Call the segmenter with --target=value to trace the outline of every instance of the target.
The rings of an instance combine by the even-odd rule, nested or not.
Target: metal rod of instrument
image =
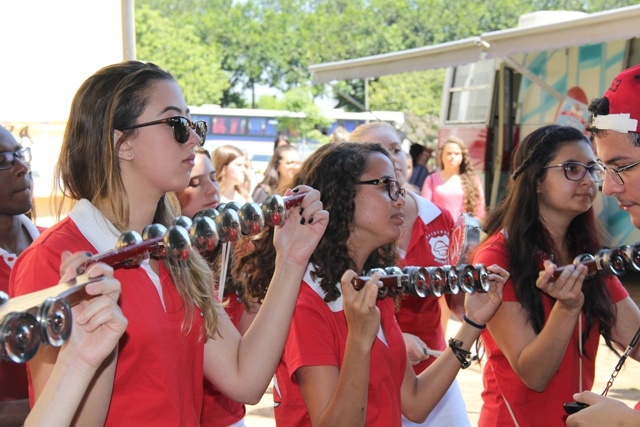
[[[231,204],[199,212],[192,219],[179,216],[169,228],[159,224],[152,224],[145,227],[141,235],[133,231],[123,233],[118,239],[114,250],[92,256],[76,270],[81,276],[91,264],[101,262],[110,265],[115,269],[137,267],[148,257],[160,258],[167,257],[177,260],[186,260],[193,245],[200,252],[212,251],[218,244],[235,241],[240,234],[253,235],[260,233],[266,225],[273,227],[284,224],[286,210],[301,204],[306,193],[286,197],[276,195],[268,197],[262,205],[248,203],[242,206]],[[84,290],[86,285],[100,279],[79,278],[75,280],[12,299],[0,294],[0,359],[21,363],[28,361],[35,354],[41,343],[59,346],[67,339],[71,331],[71,307],[90,297]]]
[[[423,298],[429,295],[439,297],[445,294],[457,294],[462,291],[463,293],[488,292],[490,284],[486,267],[482,264],[462,264],[457,266],[448,265],[429,267],[421,267],[409,266],[402,269],[395,267],[390,267],[383,269],[372,269],[366,275],[355,278],[352,283],[356,290],[360,290],[376,271],[381,273],[380,281],[383,285],[379,292],[379,298],[390,294],[394,295],[405,293]]]
[[[287,209],[301,204],[306,193],[285,197],[275,195],[268,197],[261,206],[255,203],[247,203],[241,206],[237,203],[231,202],[214,209],[207,209],[197,213],[193,219],[184,216],[177,218],[171,226],[167,228],[159,224],[152,224],[145,227],[141,235],[133,231],[123,233],[116,242],[116,249],[105,253],[96,255],[78,267],[78,274],[82,273],[93,263],[102,262],[115,268],[124,268],[137,267],[147,257],[162,258],[168,256],[174,259],[187,259],[192,244],[200,252],[211,252],[219,243],[233,242],[241,235],[256,235],[267,225],[272,227],[284,224]]]
[[[79,276],[70,281],[61,283],[52,287],[11,299],[6,299],[0,306],[0,359],[21,363],[28,361],[37,351],[41,343],[57,346],[62,345],[68,338],[71,332],[72,319],[71,307],[90,297],[84,290],[87,285],[104,279],[103,277],[91,278],[84,276]]]
[[[640,271],[640,242],[633,245],[625,245],[611,249],[605,248],[598,251],[595,255],[589,254],[582,254],[574,259],[573,265],[577,265],[581,264],[587,266],[588,270],[588,275],[594,275],[597,271],[601,271],[618,276],[625,274],[629,270]],[[557,280],[567,267],[562,266],[555,269],[552,280]]]

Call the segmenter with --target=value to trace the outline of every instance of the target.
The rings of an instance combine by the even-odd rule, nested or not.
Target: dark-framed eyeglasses
[[[15,164],[16,159],[22,160],[25,164],[29,165],[32,159],[31,152],[29,147],[25,147],[13,152],[4,152],[0,153],[0,170],[4,170],[12,168]]]
[[[383,184],[385,189],[386,189],[391,200],[395,201],[399,200],[400,196],[405,197],[406,191],[404,188],[400,187],[397,181],[393,179],[389,178],[385,178],[381,179],[375,179],[364,181],[360,181],[356,184],[365,185],[378,185]]]
[[[569,161],[560,164],[544,166],[544,169],[555,168],[562,167],[567,180],[574,181],[579,181],[583,179],[587,172],[588,172],[592,181],[596,183],[602,182],[604,178],[605,170],[601,164],[597,163],[586,165],[579,162]]]
[[[604,165],[604,163],[600,162],[599,163],[603,169],[607,171],[615,183],[619,185],[624,185],[624,181],[620,173],[628,170],[640,164],[640,160],[632,163],[622,166],[618,168],[614,168]]]
[[[160,124],[168,124],[173,130],[175,140],[180,144],[184,144],[189,140],[190,132],[193,129],[200,138],[199,146],[203,146],[206,139],[208,128],[207,122],[198,120],[193,121],[181,116],[177,116],[150,122],[135,125],[125,129],[122,129],[123,131]]]

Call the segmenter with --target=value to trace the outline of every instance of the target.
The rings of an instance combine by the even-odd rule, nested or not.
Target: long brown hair
[[[87,199],[99,209],[110,213],[115,227],[122,232],[128,226],[130,210],[117,154],[119,146],[133,134],[135,130],[124,131],[121,138],[114,140],[115,130],[130,129],[144,111],[153,85],[162,80],[173,80],[172,75],[153,64],[136,61],[127,61],[102,68],[84,82],[74,97],[58,161],[55,170],[56,179],[54,185],[63,195],[58,208],[59,213],[66,198],[74,200]],[[193,250],[187,261],[173,261],[169,259],[163,261],[170,271],[178,292],[185,305],[185,329],[190,330],[194,313],[194,304],[200,309],[204,317],[202,335],[212,336],[217,329],[217,319],[216,308],[209,287],[213,280],[212,274],[206,262]],[[167,193],[160,198],[153,221],[168,226],[180,214],[180,206],[175,193]]]
[[[437,166],[440,170],[444,170],[443,155],[445,146],[450,143],[456,145],[461,149],[462,159],[459,169],[460,180],[464,195],[463,200],[463,206],[464,212],[475,213],[479,203],[480,193],[477,182],[478,178],[472,165],[469,152],[463,140],[455,136],[449,136],[440,148],[436,157],[436,162]]]
[[[297,148],[291,145],[281,145],[275,149],[273,154],[265,170],[264,177],[262,181],[258,185],[255,189],[261,188],[267,195],[280,194],[282,195],[286,189],[281,185],[285,184],[288,186],[289,183],[280,183],[280,175],[278,171],[278,168],[285,152],[293,151],[297,152]]]
[[[213,150],[212,156],[212,162],[217,174],[218,183],[222,183],[225,175],[224,168],[239,157],[244,157],[244,153],[237,147],[230,145],[222,145]],[[241,185],[237,185],[233,187],[243,198],[247,200],[249,199],[249,195],[245,188]]]
[[[544,313],[542,303],[542,293],[535,285],[540,269],[539,261],[541,253],[558,260],[559,256],[555,251],[550,234],[540,218],[537,185],[546,176],[547,170],[545,166],[550,162],[561,147],[568,144],[591,144],[580,131],[572,127],[553,125],[549,125],[540,128],[528,135],[519,145],[514,155],[512,167],[513,173],[508,187],[506,196],[500,204],[490,212],[484,223],[486,232],[490,235],[503,231],[508,236],[506,246],[509,258],[509,269],[518,300],[528,315],[533,330],[538,334],[544,326]],[[615,309],[605,285],[602,273],[585,281],[582,289],[585,297],[583,308],[588,322],[582,336],[585,340],[596,318],[600,321],[600,333],[611,348],[611,331],[615,317]],[[593,206],[586,211],[576,216],[569,225],[565,237],[571,258],[586,253],[594,254],[601,248],[602,228],[596,219]]]

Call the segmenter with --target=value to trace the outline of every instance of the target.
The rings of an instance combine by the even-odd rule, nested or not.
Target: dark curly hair
[[[572,127],[553,125],[548,125],[535,130],[520,143],[514,155],[512,167],[514,171],[508,187],[506,197],[486,218],[484,226],[487,233],[492,235],[503,230],[508,237],[506,245],[509,258],[509,268],[518,300],[528,314],[530,323],[535,332],[539,333],[544,325],[544,315],[542,301],[542,292],[535,285],[541,266],[536,262],[543,254],[551,258],[558,259],[550,234],[540,219],[537,186],[545,177],[547,172],[544,168],[553,158],[559,149],[566,144],[577,143],[591,144],[589,140],[578,130]],[[582,288],[585,298],[583,308],[587,321],[583,336],[585,340],[596,318],[600,323],[600,332],[611,349],[611,331],[615,318],[615,307],[612,302],[602,274],[598,274],[592,279],[586,279]],[[568,227],[565,237],[571,258],[586,253],[595,254],[601,247],[601,239],[605,235],[596,218],[592,207],[575,217]]]
[[[337,286],[344,271],[348,269],[356,269],[356,263],[350,254],[347,242],[353,227],[357,184],[368,167],[370,154],[380,153],[388,157],[387,151],[378,144],[341,143],[324,145],[314,152],[304,163],[294,178],[293,186],[305,184],[319,190],[324,208],[330,212],[330,219],[326,230],[309,261],[315,266],[315,276],[320,279],[321,287],[326,292],[325,301],[330,302],[341,296]],[[234,277],[246,290],[248,299],[261,301],[265,295],[274,270],[275,250],[273,243],[273,229],[268,228],[253,241],[255,248],[252,252],[244,254],[235,263],[233,271]],[[390,243],[373,252],[366,261],[364,267],[365,271],[375,267],[385,267],[394,265],[397,259],[394,243]]]

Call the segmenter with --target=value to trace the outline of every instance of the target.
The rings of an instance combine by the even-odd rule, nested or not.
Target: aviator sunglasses
[[[173,129],[174,139],[180,144],[185,144],[189,139],[191,129],[195,131],[199,138],[199,145],[203,146],[206,139],[206,135],[208,130],[208,126],[206,122],[201,120],[193,121],[181,116],[177,116],[160,120],[139,124],[138,124],[122,130],[124,131],[160,124],[167,124]]]

